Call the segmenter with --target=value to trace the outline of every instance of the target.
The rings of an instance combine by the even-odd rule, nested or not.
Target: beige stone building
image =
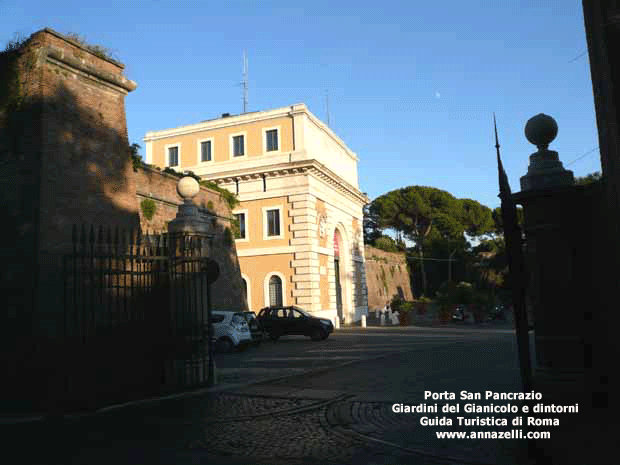
[[[238,195],[240,206],[233,211],[240,224],[239,237],[235,240],[249,307],[253,312],[274,304],[297,305],[315,314],[348,323],[359,320],[367,311],[367,295],[362,227],[364,204],[368,202],[367,196],[359,190],[357,171],[358,157],[323,123],[310,112],[303,103],[286,107],[231,116],[225,113],[219,118],[177,128],[148,132],[144,139],[146,146],[146,163],[161,167],[172,167],[178,171],[192,171],[206,180],[212,181]]]

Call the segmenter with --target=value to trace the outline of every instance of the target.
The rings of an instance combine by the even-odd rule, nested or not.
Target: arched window
[[[282,295],[282,281],[280,277],[274,275],[269,278],[269,306],[281,306],[283,302]]]

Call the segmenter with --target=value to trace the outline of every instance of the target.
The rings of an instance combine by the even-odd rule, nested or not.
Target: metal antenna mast
[[[246,51],[244,49],[243,54],[243,83],[242,81],[243,89],[243,113],[247,113],[248,97],[248,71]]]
[[[329,107],[329,103],[328,90],[325,90],[326,108],[326,113],[327,125],[329,128],[330,124],[330,118]]]

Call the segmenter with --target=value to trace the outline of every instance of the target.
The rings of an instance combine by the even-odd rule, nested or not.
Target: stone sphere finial
[[[177,191],[181,197],[185,200],[190,200],[198,194],[200,190],[199,183],[193,177],[187,176],[182,178],[178,182],[177,187]]]
[[[555,138],[558,132],[558,127],[556,121],[550,116],[541,113],[529,119],[526,124],[525,129],[525,135],[529,142],[537,146],[541,150],[546,150],[548,146]]]

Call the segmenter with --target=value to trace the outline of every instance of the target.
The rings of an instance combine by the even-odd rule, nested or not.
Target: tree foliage
[[[495,225],[491,210],[487,207],[472,199],[457,199],[451,194],[438,188],[419,186],[411,186],[389,192],[377,198],[368,206],[365,220],[369,230],[373,232],[379,229],[391,229],[413,241],[417,245],[431,234],[446,239],[461,239],[465,233],[471,236],[476,236],[493,231]]]
[[[373,246],[379,249],[389,252],[402,252],[403,250],[396,241],[392,238],[388,236],[383,235],[376,239]]]
[[[492,216],[494,224],[494,232],[497,234],[503,235],[503,223],[502,216],[501,207],[496,207],[492,212]],[[524,224],[524,214],[522,206],[517,206],[516,208],[517,224],[522,225]]]
[[[422,186],[410,186],[389,192],[377,198],[367,207],[364,224],[366,238],[377,240],[383,230],[393,230],[397,235],[413,241],[415,245],[414,257],[419,261],[422,278],[422,290],[425,295],[427,288],[425,257],[425,249],[432,244],[441,245],[454,251],[466,248],[465,234],[475,237],[494,232],[497,228],[491,210],[473,199],[459,199],[447,192],[437,188]]]
[[[601,172],[597,171],[589,174],[585,176],[575,178],[575,184],[580,185],[585,185],[600,181],[602,178]]]

